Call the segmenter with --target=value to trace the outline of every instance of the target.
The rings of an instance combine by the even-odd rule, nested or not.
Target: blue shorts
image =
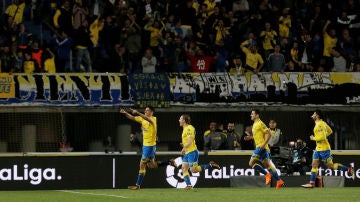
[[[184,155],[182,161],[185,162],[189,163],[189,166],[190,168],[193,167],[193,166],[198,164],[199,154],[198,150],[195,150],[189,153]]]
[[[331,154],[330,150],[322,151],[316,151],[316,149],[313,153],[313,157],[312,155],[313,160],[320,160],[325,162],[329,162],[328,161],[333,159],[332,155]]]
[[[262,162],[263,161],[266,159],[269,159],[270,161],[271,157],[269,151],[265,149],[261,150],[260,147],[257,147],[254,151],[251,157],[252,158],[257,159]]]
[[[155,159],[156,146],[143,146],[142,149],[142,155],[141,160],[143,161],[147,161],[145,162],[151,161],[154,157]]]

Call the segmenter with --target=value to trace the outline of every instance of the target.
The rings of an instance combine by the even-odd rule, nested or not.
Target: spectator
[[[299,69],[298,69],[296,65],[295,65],[293,61],[289,61],[286,65],[285,72],[298,72],[301,70]]]
[[[184,29],[183,31],[186,36],[190,35],[189,31],[191,31],[191,27],[194,21],[195,18],[196,20],[196,10],[192,7],[193,5],[193,1],[191,0],[185,0],[185,3],[179,7],[179,10],[177,14],[181,23],[183,29]]]
[[[156,71],[157,59],[153,54],[153,52],[151,48],[147,48],[149,49],[146,49],[144,55],[141,60],[142,69],[142,73],[155,73]]]
[[[353,71],[354,72],[360,72],[360,63],[356,63],[354,66]]]
[[[31,50],[26,50],[24,54],[24,59],[23,66],[22,68],[24,73],[30,74],[36,72],[41,72],[41,70],[38,65],[36,60],[33,59],[31,55]]]
[[[99,38],[102,47],[101,47],[103,52],[101,53],[103,58],[106,60],[110,60],[110,56],[114,54],[114,44],[120,43],[119,42],[119,37],[121,33],[121,28],[118,23],[116,23],[114,19],[111,15],[107,15],[105,18],[104,27],[100,33]],[[110,67],[106,64],[101,70],[105,72],[110,71]]]
[[[277,43],[277,41],[278,33],[273,29],[272,28],[270,22],[265,22],[264,28],[265,28],[260,34],[260,38],[262,42],[262,48],[264,51],[264,57],[267,58],[268,58],[269,54],[274,51],[274,47]]]
[[[209,133],[206,137],[204,142],[204,146],[205,150],[225,150],[227,147],[227,137],[225,133],[218,127],[220,125],[216,125],[216,129],[210,132]]]
[[[6,8],[5,13],[6,14],[14,19],[14,23],[17,25],[23,22],[23,15],[25,7],[25,1],[15,0],[13,0],[13,3]]]
[[[293,45],[290,51],[290,61],[293,62],[296,67],[296,69],[300,69],[300,67],[304,68],[303,67],[301,64],[301,61],[299,59],[299,45],[297,41],[295,41],[294,40]]]
[[[292,22],[291,21],[291,15],[289,13],[289,8],[283,8],[282,13],[282,14],[279,18],[278,25],[279,23],[279,36],[281,39],[284,38],[289,38],[290,36],[290,30]]]
[[[125,74],[129,73],[128,64],[128,60],[126,48],[125,46],[118,44],[116,44],[114,48],[115,49],[115,53],[112,57],[112,61],[111,63],[112,65],[111,72],[113,72]]]
[[[127,48],[129,52],[129,70],[132,74],[132,72],[137,72],[141,71],[140,68],[140,59],[139,55],[141,48],[141,41],[142,43],[140,32],[141,34],[141,28],[136,22],[136,16],[132,16],[134,17],[130,19],[131,21],[131,25],[130,23],[128,32],[129,34],[127,40]]]
[[[42,61],[42,57],[43,51],[40,47],[39,42],[38,40],[34,40],[31,48],[32,55],[32,59],[36,60],[37,63],[40,69],[42,69],[43,66],[41,65],[43,64]]]
[[[17,44],[19,48],[24,49],[28,48],[29,43],[32,38],[32,33],[27,31],[24,23],[20,23],[19,26],[19,28],[17,36]]]
[[[189,72],[189,68],[187,64],[187,60],[185,51],[184,47],[180,38],[175,36],[176,51],[175,58],[175,64],[177,68],[177,72]]]
[[[102,30],[104,27],[104,19],[100,16],[94,20],[91,24],[89,28],[90,38],[92,45],[90,49],[92,53],[92,55],[91,53],[93,59],[92,62],[93,66],[95,66],[97,70],[98,69],[102,68],[101,61],[102,58],[101,57],[100,50],[101,48],[99,44],[99,34]]]
[[[241,58],[241,56],[237,54],[238,55],[235,55],[233,60],[231,64],[230,65],[229,73],[231,74],[235,74],[239,75],[244,73],[244,70]]]
[[[339,38],[338,45],[341,49],[341,52],[346,59],[348,59],[351,57],[358,57],[357,51],[358,49],[356,45],[356,43],[354,39],[350,34],[350,33],[349,29],[344,29],[343,28],[341,37]]]
[[[313,45],[311,36],[307,33],[302,33],[300,39],[301,37],[301,41],[299,43],[298,50],[297,54],[298,53],[297,57],[300,67],[304,70],[308,69],[308,67],[307,66],[312,64],[314,59],[313,50]]]
[[[269,55],[268,60],[268,72],[272,73],[273,72],[284,72],[286,63],[284,55],[280,53],[280,45],[275,45],[274,52]]]
[[[227,138],[227,149],[234,150],[240,149],[241,136],[236,132],[235,131],[235,123],[233,122],[229,122],[227,126],[227,130],[225,131]]]
[[[166,32],[163,41],[162,49],[163,55],[163,61],[161,65],[160,66],[160,72],[178,72],[178,70],[176,60],[176,53],[177,45],[173,33],[169,32]]]
[[[56,39],[57,47],[57,60],[56,65],[59,73],[60,72],[71,72],[73,71],[72,66],[70,63],[70,56],[72,52],[71,51],[72,44],[72,40],[64,30],[63,29],[60,33],[60,37],[59,35]]]
[[[23,50],[18,48],[17,47],[16,43],[13,43],[11,47],[11,68],[9,72],[12,73],[18,73],[22,72],[22,70],[24,59]]]
[[[164,22],[166,29],[166,31],[174,33],[175,31],[175,24],[176,26],[175,15],[173,14],[169,14],[167,18],[166,19],[165,24]]]
[[[89,11],[87,7],[83,4],[83,0],[76,0],[75,4],[74,5],[72,10],[73,22],[73,27],[76,31],[79,28],[84,20],[88,19]]]
[[[218,44],[223,43],[228,40],[230,34],[229,29],[229,27],[225,27],[224,23],[222,19],[218,19],[220,20],[214,21],[216,22],[214,28],[216,34],[215,37],[215,44],[220,45]]]
[[[155,10],[154,7],[155,9],[154,1],[149,0],[145,0],[145,1],[142,2],[144,3],[140,3],[140,16],[143,21],[148,21],[155,16],[153,16]]]
[[[282,53],[283,54],[285,58],[285,62],[288,63],[290,61],[291,55],[290,57],[291,53],[291,48],[290,44],[291,44],[288,38],[282,38],[280,41],[279,46],[280,44],[280,53]]]
[[[65,0],[61,8],[58,8],[55,13],[53,17],[53,25],[59,30],[63,30],[67,33],[71,35],[73,30],[72,21],[71,3],[70,0]]]
[[[215,6],[213,9],[214,12],[206,19],[205,24],[207,31],[207,32],[209,35],[211,42],[213,42],[215,41],[216,33],[214,29],[213,28],[217,23],[220,19],[223,19],[223,15],[220,10],[218,6]],[[208,9],[209,11],[209,8]]]
[[[5,44],[1,47],[0,48],[0,68],[1,72],[12,72],[11,61],[10,44]]]
[[[47,73],[56,73],[55,58],[55,54],[49,49],[51,48],[46,48],[43,55],[44,65],[43,64],[44,68],[44,72]]]
[[[277,123],[274,119],[270,119],[268,126],[271,133],[272,134],[268,143],[271,149],[273,147],[286,146],[285,138],[282,132],[278,127],[277,129]]]
[[[249,125],[245,127],[245,130],[242,136],[241,135],[240,145],[242,150],[253,150],[255,149],[255,145],[254,141],[252,137],[252,125]]]
[[[331,70],[334,72],[346,72],[348,71],[346,67],[347,67],[345,58],[341,55],[340,50],[337,48],[333,48],[331,52],[331,55],[333,59],[333,68]]]
[[[3,33],[3,38],[4,42],[12,43],[10,42],[14,41],[13,38],[14,34],[16,37],[17,29],[18,25],[14,22],[14,18],[12,16],[4,15],[5,21],[3,26],[1,27],[3,30],[2,35]]]
[[[243,42],[242,42],[240,47],[243,52],[245,53],[246,57],[246,63],[244,67],[246,70],[247,71],[253,72],[256,73],[260,72],[263,66],[264,66],[264,62],[262,57],[257,51],[256,41],[254,39],[250,38],[250,39]],[[249,46],[249,48],[246,47]]]
[[[142,133],[140,132],[132,133],[134,132],[130,133],[129,140],[131,144],[137,146],[139,150],[140,152],[142,148]]]
[[[159,43],[159,39],[161,36],[162,32],[165,27],[164,26],[160,26],[160,22],[158,21],[151,20],[144,26],[144,30],[150,32],[150,40],[149,44],[146,44],[151,48],[153,53],[155,57],[159,57],[160,56]]]
[[[323,39],[324,41],[323,56],[326,60],[325,69],[326,67],[325,71],[330,71],[331,61],[332,63],[331,52],[332,48],[336,47],[336,46],[338,39],[336,35],[336,31],[334,28],[330,28],[328,32],[328,27],[331,22],[330,20],[327,20],[323,28]]]
[[[201,48],[199,48],[195,50],[195,54],[191,54],[188,48],[188,44],[187,41],[184,45],[185,53],[187,57],[190,61],[192,72],[202,73],[209,72],[211,71],[211,67],[216,61],[217,57],[215,56],[205,55],[205,53],[203,49]]]
[[[207,7],[207,11],[206,9],[207,13],[208,17],[209,16],[213,14],[214,13],[216,9],[214,8],[218,5],[217,4],[215,0],[204,0],[203,4],[204,3]]]
[[[85,72],[92,72],[92,64],[90,56],[89,47],[91,43],[91,41],[88,28],[88,24],[87,20],[84,20],[78,30],[75,32],[74,37],[74,41],[76,60],[76,65],[75,69],[76,71]],[[83,61],[86,66],[84,67],[87,69],[82,68],[81,66],[83,63]]]
[[[192,28],[193,38],[192,38],[197,44],[202,45],[210,44],[211,42],[209,36],[209,35],[207,32],[204,24],[205,18],[201,17],[197,17],[196,19],[196,23],[193,24]]]
[[[216,56],[216,61],[214,65],[215,67],[213,71],[220,72],[227,72],[228,70],[229,63],[228,61],[229,55],[229,51],[225,44],[224,45],[224,41],[218,41],[214,48]]]
[[[216,121],[211,121],[209,125],[209,129],[205,131],[203,135],[204,137],[204,138],[210,134],[210,133],[215,131],[217,126],[217,125]]]

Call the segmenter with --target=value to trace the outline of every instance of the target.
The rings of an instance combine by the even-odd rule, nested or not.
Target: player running
[[[139,166],[140,167],[139,172],[135,186],[128,186],[128,189],[135,190],[139,190],[144,177],[146,172],[146,167],[151,168],[157,168],[158,166],[171,165],[177,167],[176,162],[172,159],[165,161],[156,161],[155,158],[156,147],[157,127],[157,120],[155,116],[153,116],[154,112],[154,108],[148,105],[145,110],[144,114],[134,109],[130,109],[132,114],[136,115],[135,117],[122,108],[119,112],[123,114],[129,119],[135,121],[141,124],[142,127],[143,139],[142,155]]]
[[[316,143],[316,147],[313,154],[312,167],[311,171],[310,182],[301,186],[305,188],[313,188],[315,185],[315,181],[318,174],[318,169],[320,162],[320,160],[324,162],[328,168],[335,170],[348,171],[348,174],[352,177],[353,181],[355,179],[354,168],[350,166],[348,167],[343,165],[339,163],[333,163],[333,158],[331,154],[331,148],[329,143],[327,139],[327,136],[331,135],[333,131],[330,127],[326,122],[322,120],[322,112],[318,110],[313,113],[311,117],[314,120],[315,124],[313,131],[315,134],[310,136],[310,140],[315,141]]]
[[[268,142],[271,136],[271,132],[270,131],[260,118],[260,112],[257,110],[252,110],[251,115],[251,119],[254,123],[253,122],[252,130],[253,136],[249,136],[245,137],[249,140],[253,138],[255,143],[256,147],[250,159],[249,164],[252,168],[256,170],[265,175],[265,184],[270,184],[272,176],[276,179],[276,189],[280,188],[284,185],[284,181],[278,175],[275,167],[271,160],[270,154],[270,150],[268,144]],[[260,165],[260,162],[267,168],[268,172]]]
[[[185,114],[184,114],[180,116],[179,120],[179,124],[182,128],[183,126],[182,138],[182,142],[181,144],[183,147],[181,151],[182,155],[184,155],[182,161],[182,174],[184,178],[185,182],[187,186],[183,189],[188,190],[189,190],[193,188],[190,181],[189,168],[192,173],[195,173],[200,172],[205,169],[213,168],[220,169],[219,165],[215,162],[211,161],[207,164],[198,165],[199,152],[196,145],[195,140],[195,129],[191,124],[191,119],[189,115]]]

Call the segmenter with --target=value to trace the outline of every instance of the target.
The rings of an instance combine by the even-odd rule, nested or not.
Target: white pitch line
[[[67,190],[57,190],[57,191],[70,193],[77,194],[87,195],[100,196],[114,197],[118,198],[122,198],[127,199],[128,197],[117,195],[101,194],[92,193],[84,192],[79,192]]]

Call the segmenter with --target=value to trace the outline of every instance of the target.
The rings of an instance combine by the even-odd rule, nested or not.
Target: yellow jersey
[[[182,139],[182,144],[185,145],[188,143],[189,138],[192,138],[192,142],[190,146],[186,149],[185,154],[187,154],[198,149],[197,148],[195,141],[195,133],[196,135],[195,129],[192,125],[188,125],[184,127],[183,126]]]
[[[336,47],[337,41],[338,40],[335,36],[334,38],[330,36],[326,31],[323,35],[324,41],[323,56],[331,57],[329,56],[331,56],[331,52],[332,48]]]
[[[214,9],[216,5],[216,1],[205,0],[203,3],[203,4],[207,5],[207,10],[208,16],[212,15],[214,13]]]
[[[157,122],[156,117],[153,116],[149,117],[153,122],[153,124],[152,124],[140,116],[135,116],[135,121],[141,124],[143,136],[143,146],[154,146],[156,145],[157,129]]]
[[[254,69],[255,71],[258,67],[258,64],[263,64],[264,62],[264,61],[259,53],[252,53],[249,49],[244,46],[243,48],[242,46],[242,51],[245,53],[246,57],[246,65],[247,65]]]
[[[280,23],[279,24],[279,36],[282,37],[289,37],[291,24],[291,20],[290,16],[285,16],[287,17],[281,16],[279,19]]]
[[[146,30],[150,32],[150,44],[148,44],[152,47],[155,47],[159,45],[159,35],[161,35],[160,29],[153,27],[145,27],[145,31]]]
[[[261,146],[264,142],[266,138],[266,134],[268,131],[269,130],[267,126],[259,119],[255,121],[252,128],[253,137],[256,147],[256,148]],[[270,150],[268,144],[266,144],[265,148],[266,150]]]
[[[24,73],[28,73],[26,74],[32,73],[34,72],[36,67],[35,62],[36,61],[30,60],[25,60],[23,64]]]
[[[264,38],[262,43],[264,51],[265,50],[269,50],[274,49],[273,43],[274,44],[276,44],[276,40],[275,37],[277,37],[278,33],[277,35],[276,31],[273,30],[269,31],[262,31],[259,36]]]
[[[55,57],[54,59],[54,57],[50,58],[49,58],[44,61],[44,68],[45,72],[50,73],[56,73]]]
[[[327,135],[328,137],[333,132],[329,125],[325,122],[322,120],[320,120],[315,122],[315,126],[313,132],[314,132],[314,136],[313,140],[316,141],[316,151],[322,151],[331,150],[331,147],[327,139]]]
[[[24,3],[20,3],[19,5],[13,4],[10,5],[6,8],[5,13],[14,18],[14,22],[17,24],[19,24],[23,22],[23,15],[26,4]]]

